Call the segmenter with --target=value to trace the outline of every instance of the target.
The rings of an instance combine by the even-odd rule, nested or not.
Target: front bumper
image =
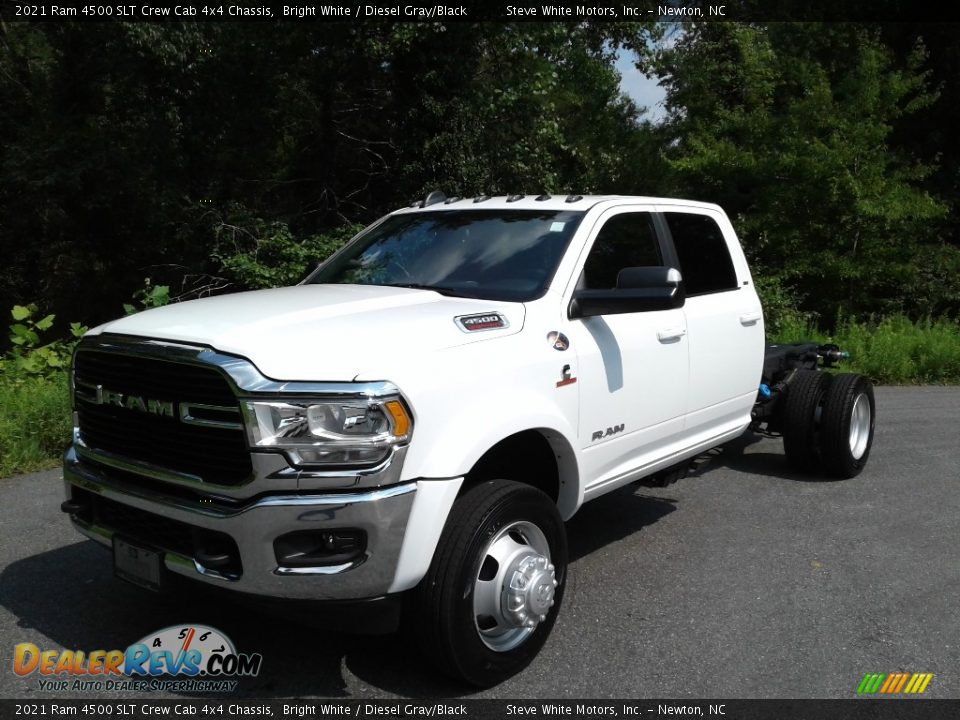
[[[327,600],[374,598],[385,594],[392,588],[418,485],[413,482],[360,491],[266,494],[229,503],[195,493],[168,493],[161,483],[128,483],[120,470],[83,460],[72,447],[64,457],[64,477],[67,499],[77,507],[92,508],[97,505],[132,510],[133,519],[121,526],[104,519],[104,513],[71,510],[71,521],[80,532],[105,546],[111,546],[115,535],[161,551],[165,568],[174,573],[257,596]],[[273,544],[277,537],[291,532],[337,530],[346,528],[358,529],[366,533],[366,548],[362,556],[341,565],[286,568],[279,565]],[[183,534],[196,538],[206,533],[228,536],[235,544],[240,571],[223,572],[203,565]]]

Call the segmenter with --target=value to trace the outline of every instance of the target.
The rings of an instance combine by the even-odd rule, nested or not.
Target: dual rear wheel
[[[789,461],[796,469],[806,472],[821,472],[836,478],[852,478],[859,474],[866,465],[872,444],[875,425],[875,403],[873,387],[869,380],[857,374],[828,374],[806,369],[798,371],[788,385],[782,419],[784,450]]]

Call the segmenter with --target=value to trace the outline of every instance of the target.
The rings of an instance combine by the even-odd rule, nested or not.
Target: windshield
[[[449,295],[493,300],[530,301],[544,293],[583,214],[572,211],[455,210],[393,215],[349,245],[323,265],[307,282],[313,284],[331,283],[399,286],[434,290]]]

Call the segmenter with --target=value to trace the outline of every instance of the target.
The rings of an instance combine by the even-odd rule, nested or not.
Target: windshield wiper
[[[383,283],[384,286],[435,291],[440,294],[445,296],[460,297],[472,297],[468,295],[465,295],[460,291],[451,287],[439,286],[416,283]]]

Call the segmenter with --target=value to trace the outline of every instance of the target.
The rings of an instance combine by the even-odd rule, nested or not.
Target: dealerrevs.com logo
[[[13,672],[22,677],[38,676],[38,689],[45,691],[119,691],[124,690],[147,691],[186,691],[229,692],[236,688],[238,677],[253,677],[259,674],[262,663],[262,654],[238,653],[232,641],[221,631],[202,625],[181,625],[168,627],[147,636],[123,650],[42,650],[33,643],[21,643],[14,646]]]

